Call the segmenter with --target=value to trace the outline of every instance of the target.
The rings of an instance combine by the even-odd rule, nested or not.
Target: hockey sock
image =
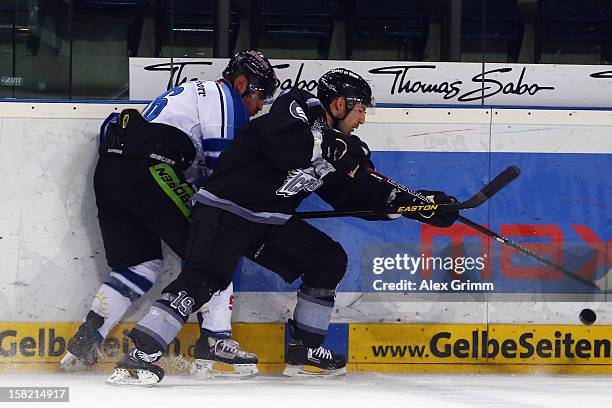
[[[226,289],[215,293],[209,301],[198,311],[197,316],[200,328],[202,334],[212,338],[223,339],[231,338],[232,334],[231,319],[234,295],[233,294],[233,285],[231,282]]]
[[[155,353],[159,351],[165,351],[168,345],[176,336],[190,315],[193,298],[186,296],[186,292],[182,291],[177,295],[163,293],[162,298],[153,303],[149,311],[135,326],[130,332],[130,336],[135,343],[137,348],[149,354]]]
[[[101,285],[92,303],[91,310],[105,318],[103,325],[97,330],[104,339],[116,325],[124,315],[133,302],[152,287],[161,271],[162,264],[162,260],[158,260],[148,261],[135,266],[123,269],[116,268],[112,270],[109,280]]]
[[[301,340],[307,347],[318,347],[324,340],[327,333],[335,298],[335,290],[320,288],[312,288],[302,284],[297,294],[297,303],[294,312],[293,318],[294,334],[296,339]]]
[[[216,275],[197,270],[184,269],[175,280],[170,283],[162,292],[161,298],[154,302],[146,316],[139,321],[130,334],[137,347],[149,354],[166,350],[167,346],[175,337],[192,312],[199,309],[212,298],[215,293],[229,285]]]
[[[129,307],[133,303],[130,299],[124,296],[111,286],[106,283],[103,283],[98,290],[92,303],[91,310],[105,319],[102,326],[97,329],[100,334],[105,339],[109,333],[121,319]]]

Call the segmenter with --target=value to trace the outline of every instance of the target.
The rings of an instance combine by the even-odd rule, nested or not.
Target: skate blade
[[[289,377],[316,378],[337,377],[345,375],[347,372],[345,367],[331,370],[319,368],[319,367],[304,365],[291,365],[287,364],[283,372],[283,375]]]
[[[115,368],[115,370],[111,376],[104,382],[114,385],[131,386],[151,387],[161,381],[156,374],[146,370]]]
[[[65,356],[62,359],[59,364],[60,369],[69,372],[75,372],[91,370],[92,366],[84,363],[83,361],[69,352],[66,352]]]
[[[210,360],[196,359],[193,365],[191,372],[192,375],[198,378],[205,379],[247,379],[255,377],[258,373],[257,364],[228,364]]]

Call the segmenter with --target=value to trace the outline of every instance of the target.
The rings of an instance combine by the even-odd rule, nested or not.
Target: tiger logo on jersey
[[[281,187],[276,192],[276,194],[285,197],[293,196],[301,191],[313,192],[323,184],[322,178],[326,175],[335,170],[331,164],[319,157],[313,161],[313,167],[302,169],[298,169],[290,170],[286,179]]]
[[[283,184],[276,192],[277,195],[288,197],[296,194],[303,190],[306,191],[311,192],[317,189],[322,183],[314,174],[314,169],[310,168],[306,169],[298,169],[289,171],[287,178]]]

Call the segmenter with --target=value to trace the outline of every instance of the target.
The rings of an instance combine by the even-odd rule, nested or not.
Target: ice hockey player
[[[219,154],[253,115],[262,109],[264,99],[272,97],[277,85],[276,76],[269,62],[260,52],[242,51],[231,58],[221,80],[188,82],[164,93],[148,105],[141,114],[135,110],[126,110],[103,126],[104,139],[101,145],[94,180],[98,216],[108,263],[112,270],[109,279],[100,286],[85,320],[68,343],[66,354],[59,364],[66,371],[76,371],[88,368],[98,361],[100,344],[134,302],[151,288],[159,276],[162,266],[161,239],[180,257],[184,258],[189,229],[191,185],[200,185],[213,171]],[[233,290],[231,278],[224,287],[220,287],[205,306],[206,313],[197,313],[202,332],[195,346],[194,374],[206,377],[229,376],[245,377],[257,374],[257,355],[242,350],[237,342],[231,339],[231,305]],[[232,365],[216,371],[218,363]]]
[[[336,209],[385,208],[389,205],[411,205],[419,202],[415,198],[375,179],[364,168],[373,166],[367,145],[349,133],[365,122],[365,112],[371,101],[371,89],[363,78],[349,70],[335,69],[323,75],[318,83],[318,97],[295,88],[277,98],[269,113],[251,121],[220,156],[215,173],[196,194],[185,266],[179,276],[164,289],[145,317],[129,333],[136,346],[117,365],[107,382],[115,384],[150,385],[162,380],[164,371],[155,363],[193,311],[197,310],[216,292],[230,283],[237,261],[244,256],[271,270],[289,282],[302,278],[293,317],[289,322],[291,338],[286,356],[285,376],[331,376],[345,373],[346,358],[321,346],[326,335],[335,299],[336,289],[347,268],[347,255],[341,246],[324,233],[292,214],[301,201],[314,191]],[[406,214],[410,218],[442,227],[451,226],[458,213],[448,213]],[[441,192],[420,191],[440,203],[452,202],[452,198]]]

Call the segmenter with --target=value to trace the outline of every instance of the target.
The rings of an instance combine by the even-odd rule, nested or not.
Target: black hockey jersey
[[[213,175],[193,197],[196,201],[232,212],[254,222],[274,224],[285,224],[302,200],[315,191],[325,200],[338,209],[361,208],[381,208],[385,205],[391,188],[360,172],[353,178],[335,171],[334,167],[321,156],[322,131],[325,114],[320,101],[311,93],[295,88],[276,99],[269,113],[253,120],[249,124],[220,155]]]

